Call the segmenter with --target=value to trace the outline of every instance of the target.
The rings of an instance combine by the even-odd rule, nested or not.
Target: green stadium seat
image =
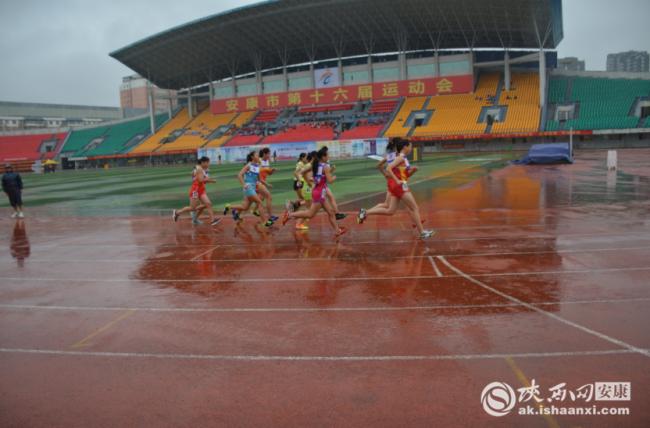
[[[89,129],[81,129],[72,131],[61,152],[66,155],[72,157],[86,157],[112,155],[126,153],[134,146],[128,144],[138,136],[144,137],[150,134],[150,127],[149,116],[137,119],[106,126],[101,126]],[[167,118],[167,114],[163,114],[156,115],[155,120],[158,128]],[[98,145],[92,147],[88,147],[94,140],[102,138]]]

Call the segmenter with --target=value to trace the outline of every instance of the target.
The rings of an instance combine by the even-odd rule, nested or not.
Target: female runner
[[[328,162],[328,147],[322,147],[317,153],[315,157],[312,161],[311,173],[313,177],[314,186],[312,190],[312,204],[308,211],[294,212],[285,211],[283,218],[283,225],[293,218],[300,219],[312,219],[322,207],[326,211],[330,224],[334,230],[337,237],[343,235],[347,230],[336,223],[336,213],[332,205],[327,196],[329,192],[328,185],[334,181],[336,177],[332,175],[332,169]]]
[[[209,178],[207,171],[211,160],[207,157],[201,157],[197,162],[198,165],[193,172],[192,184],[189,193],[190,201],[190,205],[178,210],[173,210],[172,215],[174,222],[177,222],[181,214],[188,212],[194,213],[198,210],[203,211],[203,209],[207,210],[210,217],[210,225],[213,226],[219,223],[221,219],[215,218],[211,202],[206,192],[206,183],[215,183],[216,181]]]
[[[243,204],[236,206],[227,205],[224,211],[224,216],[231,209],[233,218],[238,223],[242,220],[239,213],[248,210],[252,204],[257,204],[263,224],[267,227],[271,227],[273,223],[268,217],[265,208],[263,207],[261,199],[257,192],[257,187],[258,183],[265,185],[266,183],[260,179],[260,159],[257,151],[252,151],[247,156],[247,163],[238,174],[238,178],[243,188],[244,198]]]
[[[400,201],[404,203],[411,218],[420,235],[421,240],[429,238],[436,233],[432,230],[424,230],[419,212],[419,208],[415,199],[409,189],[407,182],[410,175],[408,171],[410,167],[407,157],[410,152],[412,147],[410,141],[404,140],[397,140],[395,144],[396,157],[388,166],[385,171],[388,175],[388,186],[389,194],[388,207],[376,206],[368,210],[362,208],[357,217],[358,224],[362,224],[369,215],[383,215],[392,216],[396,211]]]

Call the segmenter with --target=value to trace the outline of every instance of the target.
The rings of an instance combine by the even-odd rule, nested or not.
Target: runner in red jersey
[[[412,147],[410,141],[406,140],[398,140],[395,144],[395,150],[397,154],[394,160],[389,164],[385,170],[387,181],[389,197],[388,200],[388,207],[381,206],[381,204],[368,210],[362,208],[357,217],[358,224],[362,224],[369,215],[382,215],[391,216],[395,213],[400,202],[403,202],[407,209],[408,213],[419,232],[420,238],[425,239],[429,238],[436,233],[431,230],[424,230],[419,212],[419,208],[408,186],[408,180],[410,176],[410,164],[407,157],[410,152]]]
[[[221,219],[215,218],[210,199],[207,195],[206,188],[206,183],[215,183],[216,181],[209,178],[208,170],[210,162],[209,157],[203,157],[198,160],[197,166],[193,172],[192,183],[189,192],[190,205],[178,210],[173,210],[172,217],[175,223],[178,220],[181,214],[188,212],[195,212],[203,209],[207,210],[210,217],[210,224],[213,226],[219,223]]]

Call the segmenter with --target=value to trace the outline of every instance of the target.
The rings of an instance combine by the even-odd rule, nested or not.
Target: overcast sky
[[[133,72],[108,56],[109,52],[145,37],[185,22],[257,1],[233,0],[94,0],[0,0],[0,100],[15,101],[119,106],[119,85],[122,77]],[[628,50],[650,50],[650,0],[564,0],[564,39],[559,48],[559,56],[577,56],[585,60],[588,70],[604,70],[607,53]]]

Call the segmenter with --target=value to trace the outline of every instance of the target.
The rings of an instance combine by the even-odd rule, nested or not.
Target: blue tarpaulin
[[[513,162],[516,164],[522,164],[526,165],[533,164],[560,164],[573,163],[573,159],[569,143],[551,143],[547,144],[536,144],[531,147],[527,155],[521,159]]]

